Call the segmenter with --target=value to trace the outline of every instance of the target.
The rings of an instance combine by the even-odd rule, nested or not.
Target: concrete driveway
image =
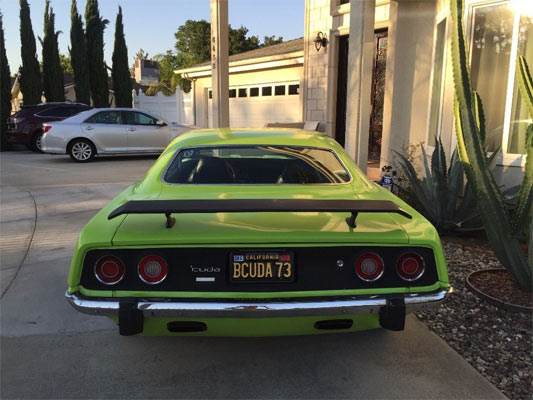
[[[392,332],[383,330],[321,336],[241,339],[236,338],[120,337],[114,324],[105,318],[82,315],[71,308],[63,298],[71,255],[80,229],[107,202],[131,183],[141,178],[154,161],[155,157],[102,158],[88,164],[74,164],[66,157],[17,152],[1,153],[0,276],[1,349],[0,398],[307,398],[503,398],[502,394],[441,340],[414,317],[409,317],[405,332]]]

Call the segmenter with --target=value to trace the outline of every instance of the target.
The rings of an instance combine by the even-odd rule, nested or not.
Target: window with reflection
[[[428,141],[428,145],[435,146],[435,138],[440,135],[440,130],[439,126],[442,108],[442,93],[444,80],[445,58],[446,26],[446,19],[444,19],[437,24],[437,29],[435,43],[435,53],[433,63],[433,71],[431,91],[431,103]]]
[[[480,94],[483,104],[485,117],[486,139],[488,151],[495,151],[501,146],[504,130],[504,121],[506,105],[506,97],[511,57],[511,52],[513,33],[514,13],[509,3],[495,3],[472,7],[471,48],[471,79],[473,88]]]

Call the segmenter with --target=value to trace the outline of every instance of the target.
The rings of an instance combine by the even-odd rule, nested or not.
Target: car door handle
[[[85,130],[92,130],[95,129],[91,126],[87,126],[86,125]]]
[[[136,129],[132,127],[131,127],[127,129],[130,133],[131,132],[136,131]]]

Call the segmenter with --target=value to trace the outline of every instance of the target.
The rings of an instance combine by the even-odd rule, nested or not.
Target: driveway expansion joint
[[[36,231],[37,221],[37,206],[36,201],[34,197],[31,192],[27,190],[22,190],[27,193],[31,199],[33,203],[34,209],[33,227],[31,235],[24,255],[22,260],[19,265],[15,274],[5,289],[0,296],[0,300],[3,299],[17,278],[28,255],[33,242],[34,236]]]

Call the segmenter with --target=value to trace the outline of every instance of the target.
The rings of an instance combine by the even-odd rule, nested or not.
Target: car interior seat
[[[205,158],[200,158],[196,166],[192,171],[187,180],[188,183],[213,184],[226,184],[235,182],[235,173],[233,169],[224,159],[215,157],[207,157]]]

